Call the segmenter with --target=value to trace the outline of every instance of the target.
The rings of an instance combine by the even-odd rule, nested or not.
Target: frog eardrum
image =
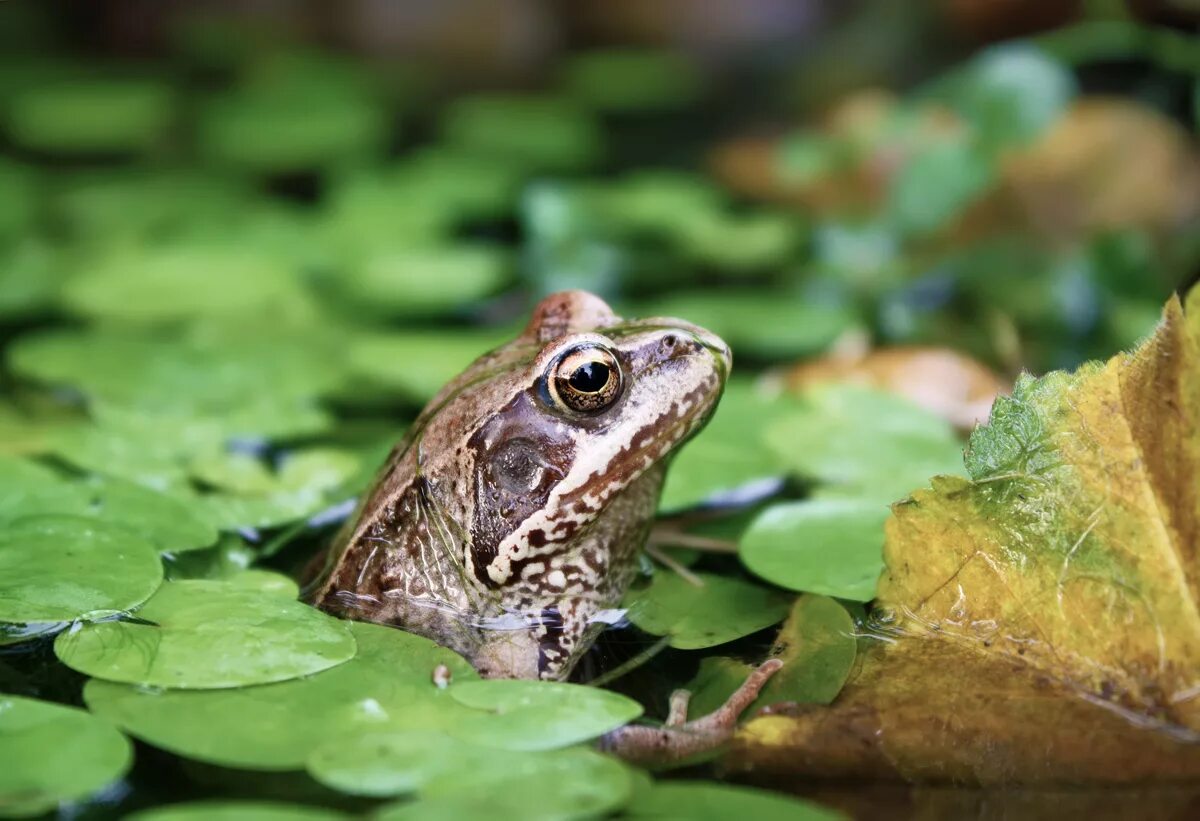
[[[622,320],[599,297],[573,290],[549,296],[538,305],[526,330],[510,343],[482,356],[434,397],[392,453],[373,486],[330,549],[323,571],[306,589],[306,598],[324,610],[350,618],[391,624],[431,638],[463,654],[484,676],[565,678],[611,616],[636,573],[637,558],[653,520],[668,461],[681,444],[704,425],[717,404],[730,368],[730,352],[719,337],[676,318]]]

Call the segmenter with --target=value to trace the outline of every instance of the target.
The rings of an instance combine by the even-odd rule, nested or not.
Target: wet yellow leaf
[[[975,430],[965,459],[969,479],[942,477],[894,507],[886,529],[885,570],[879,589],[880,642],[865,653],[858,671],[830,709],[758,719],[746,726],[729,765],[841,775],[899,775],[916,780],[999,781],[1092,780],[1133,782],[1200,777],[1200,295],[1193,291],[1186,315],[1178,300],[1169,302],[1157,332],[1137,351],[1077,371],[1019,380],[1012,397],[998,400],[988,425]]]

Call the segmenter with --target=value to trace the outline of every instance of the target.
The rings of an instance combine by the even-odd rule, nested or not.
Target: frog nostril
[[[678,345],[678,337],[673,334],[668,334],[662,338],[662,346],[665,351],[670,352]]]

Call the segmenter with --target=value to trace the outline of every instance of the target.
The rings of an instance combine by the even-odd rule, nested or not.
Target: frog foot
[[[668,716],[663,726],[626,725],[606,734],[599,742],[600,750],[616,755],[630,763],[651,769],[661,769],[682,764],[707,753],[715,752],[728,742],[737,726],[739,716],[755,700],[766,683],[784,664],[778,659],[771,659],[758,666],[720,708],[698,719],[687,721],[687,711],[691,693],[686,690],[677,690],[671,694]]]

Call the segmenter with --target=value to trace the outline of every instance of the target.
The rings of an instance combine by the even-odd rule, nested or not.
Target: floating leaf
[[[262,590],[219,581],[190,580],[164,583],[137,613],[139,621],[109,621],[91,624],[60,634],[55,643],[55,652],[64,663],[81,672],[107,680],[151,686],[196,689],[226,688],[282,681],[316,673],[350,660],[355,654],[355,641],[345,622],[334,619],[302,603],[276,595],[265,595]]]
[[[888,193],[887,211],[901,232],[913,234],[928,234],[943,228],[959,215],[995,181],[994,169],[987,159],[974,147],[961,141],[945,141],[926,147],[905,163],[893,181]]]
[[[784,661],[784,667],[772,677],[760,695],[745,712],[751,716],[764,707],[779,703],[829,704],[838,696],[852,669],[857,653],[857,631],[849,613],[838,602],[824,596],[807,595],[797,599],[775,642],[771,655]],[[693,694],[688,711],[691,716],[705,715],[717,709],[743,683],[753,670],[750,665],[730,658],[709,657],[702,660],[699,672],[688,688]]]
[[[0,531],[0,621],[23,623],[71,621],[94,611],[122,611],[131,609],[149,598],[162,582],[162,566],[157,551],[150,543],[126,528],[83,517],[45,515],[12,519]]]
[[[548,750],[567,746],[596,738],[638,717],[642,712],[641,706],[628,697],[603,689],[559,682],[493,679],[458,683],[449,689],[457,703],[486,712],[480,715],[466,715],[448,731],[469,741],[517,750]]]
[[[584,167],[591,164],[600,154],[602,137],[598,124],[589,112],[567,101],[546,97],[506,95],[462,96],[452,101],[443,115],[442,130],[446,142],[463,151],[494,158],[496,162],[511,162],[532,170],[562,171]]]
[[[792,413],[770,420],[764,435],[777,457],[799,476],[835,486],[839,495],[889,502],[926,483],[929,476],[961,470],[961,446],[950,424],[900,397],[851,385],[827,385],[808,391]]]
[[[472,303],[493,295],[511,282],[511,262],[508,252],[502,248],[477,244],[457,244],[425,247],[382,247],[369,250],[360,264],[341,281],[341,287],[349,297],[369,310],[400,317],[434,316],[461,310]]]
[[[16,143],[40,151],[92,154],[115,152],[138,152],[152,147],[169,127],[173,108],[172,92],[164,83],[147,79],[108,79],[79,77],[66,81],[33,86],[22,90],[7,104],[6,129]]]
[[[475,330],[454,332],[440,331],[404,332],[363,335],[352,339],[347,353],[348,367],[362,378],[394,390],[402,396],[416,403],[428,401],[451,379],[460,373],[478,357],[512,338],[513,334],[506,331]]]
[[[249,321],[269,312],[275,323],[294,323],[312,318],[316,309],[294,275],[275,256],[226,243],[190,242],[123,249],[88,261],[88,265],[65,285],[62,298],[69,309],[85,316],[130,323],[175,321],[196,316]]]
[[[624,805],[632,794],[629,769],[616,760],[591,750],[577,748],[548,753],[526,753],[515,755],[495,752],[475,770],[461,769],[438,776],[425,785],[420,800],[384,806],[374,817],[380,821],[450,819],[479,819],[485,821],[567,821],[602,817]]]
[[[636,316],[678,316],[700,325],[719,335],[739,354],[768,359],[782,359],[811,354],[824,350],[841,334],[855,325],[856,316],[843,307],[815,304],[797,294],[773,293],[759,289],[680,293],[663,300],[637,306]]]
[[[0,694],[0,815],[7,817],[34,817],[53,811],[62,803],[83,799],[121,778],[129,768],[133,757],[132,747],[128,740],[109,724],[79,709],[33,699]]]
[[[137,812],[125,817],[129,821],[346,821],[350,816],[322,808],[266,802],[203,801],[190,803],[171,804]]]
[[[727,492],[764,480],[780,478],[783,472],[780,461],[761,439],[752,432],[765,426],[789,407],[787,402],[768,397],[747,381],[735,379],[728,383],[712,420],[676,457],[668,474],[660,504],[662,511],[673,511],[695,506]]]
[[[882,567],[883,526],[889,515],[887,503],[866,499],[815,498],[801,501],[775,504],[768,507],[751,523],[740,541],[739,555],[746,567],[762,578],[782,587],[858,601],[871,601],[875,596],[876,586]]]
[[[774,793],[737,786],[704,782],[672,781],[655,783],[648,791],[638,793],[622,817],[630,819],[686,818],[695,821],[722,821],[737,817],[753,818],[757,821],[837,821],[845,816],[814,803]]]
[[[657,572],[646,587],[632,589],[627,595],[624,604],[628,609],[629,619],[639,628],[655,635],[670,636],[670,646],[679,649],[701,649],[722,644],[766,628],[781,621],[788,611],[790,596],[741,579],[705,573],[695,574],[703,583],[699,587],[675,573]]]
[[[426,639],[386,626],[352,622],[349,626],[359,650],[352,660],[309,677],[279,683],[216,691],[152,690],[97,680],[88,681],[83,696],[90,709],[144,741],[181,755],[214,764],[257,770],[289,770],[302,768],[312,751],[325,744],[367,732],[395,732],[439,729],[463,713],[464,708],[433,683],[433,671],[440,663],[448,666],[453,681],[460,683],[477,675],[462,658]]]

